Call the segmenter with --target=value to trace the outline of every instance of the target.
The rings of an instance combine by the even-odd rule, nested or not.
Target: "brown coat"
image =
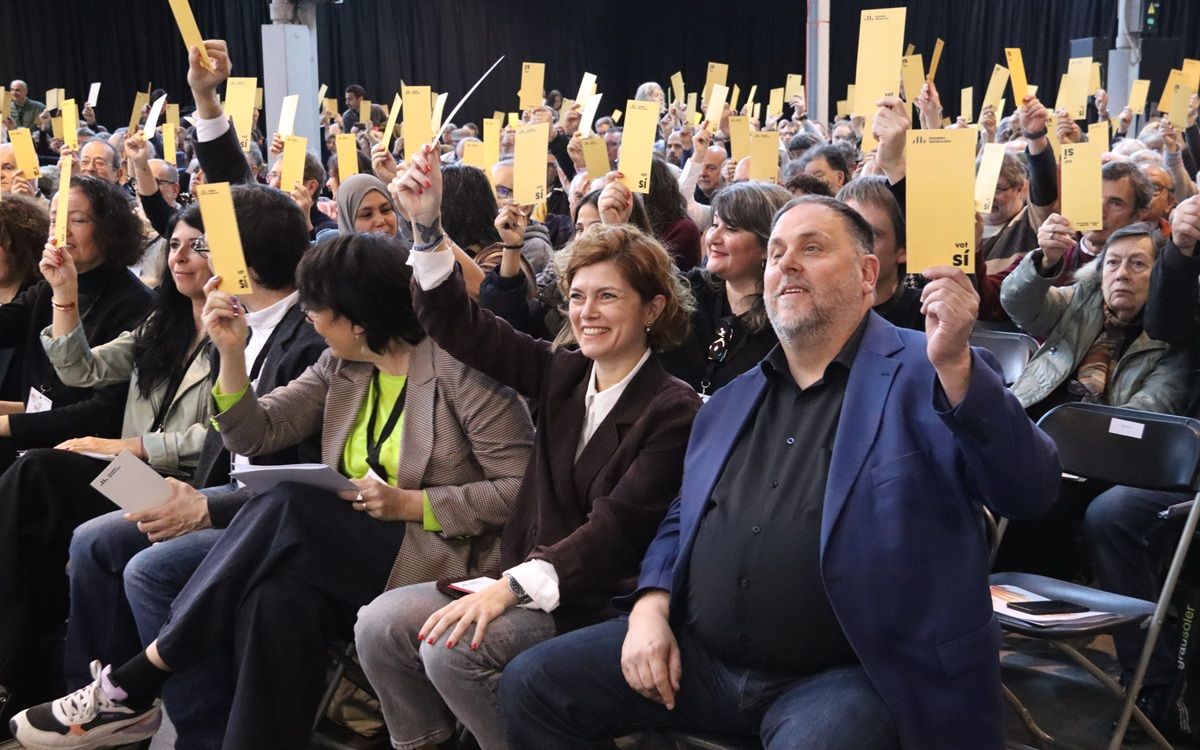
[[[497,567],[500,557],[500,532],[511,514],[533,437],[527,409],[516,395],[486,376],[459,363],[427,338],[415,347],[410,358],[397,486],[426,491],[443,532],[426,532],[421,522],[406,522],[405,536],[388,582],[388,588],[450,577],[470,575]],[[345,446],[370,387],[373,365],[341,360],[327,352],[296,380],[259,399],[250,391],[234,406],[216,417],[227,449],[245,455],[268,453],[296,444],[320,430],[322,462],[332,467],[340,467]]]
[[[653,355],[634,377],[576,461],[575,455],[585,418],[585,398],[592,361],[579,352],[558,348],[519,332],[468,297],[459,272],[426,293],[414,282],[414,304],[425,330],[450,353],[536,402],[537,425],[534,449],[513,513],[503,534],[502,564],[506,568],[535,557],[552,563],[559,578],[561,604],[554,614],[560,630],[595,622],[612,614],[610,598],[633,591],[641,558],[679,488],[685,451],[693,419],[701,401],[688,384],[669,376]]]

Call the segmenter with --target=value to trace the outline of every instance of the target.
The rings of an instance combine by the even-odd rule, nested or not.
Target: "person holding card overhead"
[[[391,237],[354,233],[324,242],[306,252],[297,272],[301,303],[330,348],[303,376],[259,399],[249,385],[245,358],[246,320],[236,299],[209,284],[203,323],[220,355],[220,368],[213,392],[221,436],[228,450],[247,456],[277,450],[319,434],[323,462],[344,474],[360,490],[339,495],[284,482],[247,503],[226,529],[173,604],[170,617],[148,649],[122,665],[94,666],[95,681],[77,692],[17,715],[15,736],[37,745],[52,739],[61,747],[90,748],[152,736],[160,720],[159,696],[171,673],[200,669],[210,660],[235,658],[231,695],[224,680],[207,686],[201,699],[231,706],[222,745],[231,748],[306,748],[325,679],[326,647],[348,631],[356,610],[386,588],[448,577],[475,575],[499,561],[500,529],[506,524],[529,454],[532,432],[527,410],[514,393],[452,358],[425,335],[412,309],[406,253]],[[286,701],[263,685],[287,685]]]
[[[210,275],[206,253],[193,247],[204,240],[198,208],[185,210],[173,227],[168,265],[170,272],[155,291],[151,311],[144,323],[106,343],[90,346],[82,323],[79,266],[87,259],[48,243],[42,255],[41,270],[51,291],[54,309],[51,325],[42,332],[42,344],[63,383],[78,388],[112,387],[125,393],[121,438],[89,436],[67,439],[54,448],[27,450],[0,478],[0,596],[9,607],[24,606],[25,637],[0,641],[0,683],[24,690],[22,704],[29,705],[47,697],[31,688],[42,679],[57,687],[59,676],[47,677],[44,666],[11,672],[10,656],[16,651],[36,651],[36,638],[64,619],[68,594],[62,576],[72,531],[79,524],[116,507],[88,485],[105,464],[96,455],[114,456],[127,449],[150,464],[169,469],[190,469],[196,465],[210,410],[208,348],[199,322],[205,298],[204,285]],[[26,417],[49,417],[55,410]]]
[[[713,197],[713,219],[704,236],[708,252],[705,266],[691,269],[684,276],[696,299],[689,336],[677,349],[664,353],[663,362],[668,371],[687,382],[705,398],[752,367],[779,342],[767,319],[762,283],[772,216],[792,197],[787,190],[777,185],[755,182],[744,182],[725,187]]]
[[[307,463],[321,460],[319,435],[282,450],[250,457],[226,451],[219,430],[209,425],[191,485],[170,478],[171,497],[165,504],[138,513],[111,512],[75,527],[70,549],[70,607],[63,661],[68,691],[91,683],[90,660],[121,664],[152,640],[168,618],[171,603],[224,530],[255,492],[230,480],[230,471],[256,465]],[[310,246],[301,213],[290,197],[259,185],[233,188],[234,214],[254,291],[238,295],[250,330],[244,358],[255,394],[264,395],[302,375],[328,347],[301,310],[295,283],[296,266]],[[163,694],[181,747],[219,747],[229,707],[223,696],[213,696],[205,689],[228,678],[229,665],[219,658],[168,683]]]
[[[393,744],[406,748],[444,741],[453,733],[456,715],[487,750],[507,747],[496,701],[500,673],[518,652],[555,634],[608,616],[610,596],[625,590],[645,545],[679,483],[682,456],[699,400],[689,386],[667,375],[651,352],[677,343],[686,332],[689,298],[673,276],[667,254],[656,241],[632,227],[593,227],[574,240],[561,282],[570,300],[570,324],[580,350],[558,348],[520,333],[469,299],[440,224],[441,168],[435,154],[426,147],[395,186],[400,205],[411,218],[417,243],[412,258],[417,311],[427,331],[457,357],[538,402],[535,447],[510,521],[504,530],[501,559],[487,571],[499,579],[477,593],[454,601],[431,583],[388,592],[360,612],[356,635],[360,658],[380,697]]]
[[[504,671],[500,695],[510,745],[517,748],[590,748],[633,731],[668,727],[738,735],[773,749],[892,750],[898,747],[997,750],[1004,747],[998,627],[987,596],[988,551],[978,505],[982,501],[1007,516],[1034,516],[1053,503],[1061,471],[1054,446],[1006,391],[995,358],[968,345],[978,299],[963,271],[945,266],[928,270],[923,296],[927,334],[896,328],[872,313],[877,262],[872,253],[873,231],[857,212],[831,198],[810,195],[792,199],[775,214],[768,245],[763,297],[780,344],[763,362],[717,392],[699,413],[690,439],[681,489],[643,559],[635,593],[616,602],[628,614],[526,649]]]
[[[1065,271],[1065,254],[1077,245],[1063,224],[1051,223],[1062,218],[1055,213],[1039,232],[1039,248],[1028,254],[1002,284],[1001,301],[1014,322],[1025,331],[1046,341],[1012,385],[1012,391],[1035,418],[1064,401],[1083,401],[1171,414],[1180,413],[1188,404],[1192,354],[1187,348],[1176,348],[1150,338],[1143,329],[1142,314],[1150,290],[1150,274],[1164,241],[1156,223],[1134,223],[1110,233],[1097,260],[1077,272],[1073,286],[1055,287],[1052,282]]]
[[[55,446],[66,439],[86,435],[114,435],[120,432],[123,406],[127,391],[126,387],[78,388],[63,384],[42,347],[41,333],[53,320],[54,289],[43,280],[0,308],[0,346],[15,346],[14,361],[4,388],[19,395],[19,401],[0,403],[0,448],[0,467],[7,468],[18,449]],[[83,314],[83,331],[89,346],[99,346],[141,325],[151,306],[151,292],[126,268],[141,256],[142,227],[122,190],[105,181],[86,176],[72,179],[69,188],[56,194],[50,212],[56,216],[61,203],[66,212],[66,246],[60,249],[72,256],[78,275],[78,304]],[[45,396],[53,407],[50,411],[26,409],[33,391]]]

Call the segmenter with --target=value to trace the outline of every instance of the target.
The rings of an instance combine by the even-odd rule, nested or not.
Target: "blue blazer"
[[[1047,510],[1057,495],[1061,471],[1055,447],[1004,386],[999,366],[989,353],[975,349],[968,394],[956,408],[950,409],[927,356],[925,334],[896,328],[872,312],[850,372],[826,486],[821,534],[821,577],[838,620],[872,682],[893,716],[905,749],[1002,749],[1003,735],[999,661],[1000,628],[992,613],[987,583],[988,553],[979,502],[1010,518],[1033,517]],[[653,588],[670,591],[672,623],[684,623],[689,560],[703,511],[740,432],[749,425],[768,384],[760,365],[718,390],[696,417],[687,452],[681,490],[643,560],[637,592]],[[789,635],[780,627],[781,647]]]

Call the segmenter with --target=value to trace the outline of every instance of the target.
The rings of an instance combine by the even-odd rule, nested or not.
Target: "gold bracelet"
[[[51,301],[52,307],[56,310],[62,311],[64,312],[74,310],[77,306],[77,302],[74,301],[66,304],[62,304],[54,301],[52,297]]]

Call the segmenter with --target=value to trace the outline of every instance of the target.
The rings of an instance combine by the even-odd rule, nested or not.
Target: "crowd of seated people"
[[[756,128],[778,133],[778,181],[751,181],[749,160],[733,161],[729,108],[699,124],[654,81],[637,90],[661,111],[648,194],[632,192],[619,168],[623,129],[609,117],[588,124],[608,146],[604,174],[589,174],[580,143],[581,106],[551,95],[521,118],[549,124],[546,203],[522,206],[514,195],[513,123],[500,132],[499,160],[486,170],[465,163],[463,145],[483,135],[474,123],[447,126],[411,154],[378,105],[360,122],[363,86],[345,87],[345,113],[325,113],[297,184],[281,185],[283,138],[254,130],[246,153],[217,93],[235,68],[223,40],[188,50],[189,122],[165,156],[160,135],[107,128],[85,107],[89,136],[72,149],[49,137],[49,112],[15,80],[6,127],[32,127],[42,156],[75,163],[69,185],[19,171],[11,145],[0,144],[0,697],[6,731],[28,748],[97,748],[146,741],[169,715],[179,748],[307,748],[335,641],[352,641],[394,748],[456,748],[466,733],[482,748],[588,748],[647,730],[677,728],[744,736],[769,748],[1003,748],[998,626],[988,596],[989,551],[979,506],[1013,520],[999,563],[1153,600],[1171,544],[1157,513],[1185,497],[1124,487],[1061,487],[1058,451],[1035,421],[1060,403],[1096,403],[1170,414],[1196,415],[1200,215],[1196,101],[1182,130],[1159,118],[1132,134],[1132,112],[1117,113],[1102,169],[1103,227],[1079,233],[1063,214],[1054,146],[1086,139],[1087,129],[1029,95],[1008,117],[985,107],[977,141],[1006,144],[991,210],[978,215],[973,274],[949,266],[907,273],[905,132],[945,126],[937,86],[928,80],[909,105],[888,96],[870,125],[879,147],[864,154],[862,117],[815,121],[801,93]],[[190,193],[201,183],[228,182],[252,291],[230,295],[213,267],[203,216]],[[90,485],[112,457],[126,450],[166,476],[169,499],[153,509],[127,513]],[[993,355],[969,344],[978,324],[1026,332],[1041,346],[1009,387]],[[304,463],[331,467],[354,489],[317,489],[295,477],[258,492],[237,479],[239,469]],[[1173,675],[1171,631],[1156,649],[1141,698],[1153,716]],[[1125,680],[1134,671],[1142,640],[1131,634],[1115,641]],[[355,134],[357,168],[340,170],[333,136]],[[1107,123],[1107,93],[1096,90],[1088,113]],[[60,210],[66,218],[66,242],[46,241]]]

